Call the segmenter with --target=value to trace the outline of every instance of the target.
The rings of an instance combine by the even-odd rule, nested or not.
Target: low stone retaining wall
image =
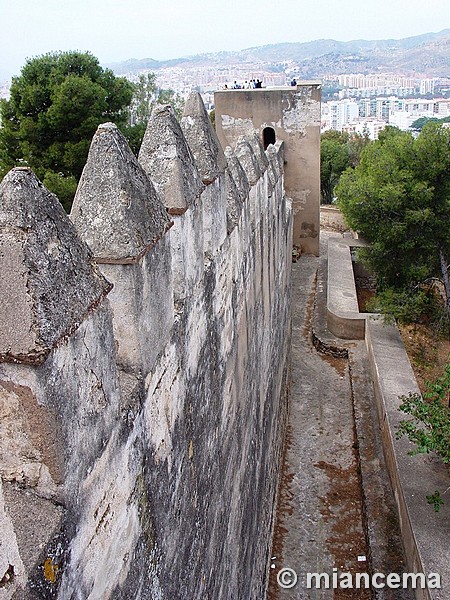
[[[364,339],[365,333],[365,315],[359,312],[350,248],[352,246],[363,246],[364,242],[350,238],[330,238],[328,248],[328,272],[327,295],[327,326],[330,332],[343,339]]]
[[[336,206],[330,205],[320,205],[320,224],[321,228],[329,228],[333,229],[337,231],[346,231],[349,229],[345,222],[344,218],[340,210]]]
[[[402,534],[409,571],[419,573],[438,573],[441,577],[442,589],[416,589],[416,598],[421,599],[443,600],[450,598],[450,553],[449,544],[450,522],[450,507],[447,501],[437,514],[427,502],[425,497],[436,490],[444,491],[450,484],[448,472],[439,460],[425,455],[411,456],[407,453],[415,447],[406,438],[396,439],[395,434],[400,421],[407,416],[398,410],[400,403],[399,397],[411,393],[420,393],[413,371],[397,327],[385,325],[381,317],[368,315],[366,322],[366,341],[375,393],[385,456],[399,513]]]
[[[396,439],[396,430],[400,421],[407,417],[398,410],[401,396],[420,392],[400,334],[396,326],[386,325],[380,315],[358,313],[356,292],[351,261],[350,246],[361,245],[356,240],[342,238],[329,239],[328,256],[328,281],[327,320],[329,330],[339,337],[346,339],[365,339],[369,357],[371,374],[374,387],[385,457],[394,494],[398,509],[403,540],[409,572],[429,574],[438,573],[441,578],[441,589],[416,589],[417,600],[448,600],[450,596],[450,505],[448,499],[437,514],[427,502],[425,497],[436,490],[444,491],[450,484],[449,472],[438,459],[430,455],[411,456],[407,453],[415,447],[406,438]]]

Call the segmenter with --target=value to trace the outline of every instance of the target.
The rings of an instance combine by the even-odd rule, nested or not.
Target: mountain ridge
[[[199,54],[161,61],[150,58],[136,59],[132,58],[121,62],[104,64],[117,74],[132,73],[150,69],[156,70],[166,67],[239,64],[254,62],[275,64],[290,62],[297,63],[304,77],[319,77],[327,74],[351,72],[358,66],[358,72],[371,72],[393,67],[397,70],[402,70],[405,74],[414,72],[427,73],[431,76],[448,76],[450,72],[450,27],[439,32],[432,32],[400,39],[372,40],[361,39],[344,42],[327,38],[305,42],[284,42],[253,47],[237,51],[225,51]]]

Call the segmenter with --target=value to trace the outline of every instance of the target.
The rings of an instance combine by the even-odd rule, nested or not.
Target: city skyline
[[[330,5],[328,0],[303,1],[283,0],[275,6],[271,3],[249,0],[245,3],[211,1],[207,3],[198,0],[188,3],[177,0],[164,4],[146,0],[134,0],[126,5],[118,0],[82,0],[62,2],[43,0],[39,4],[26,0],[17,3],[12,0],[0,0],[0,14],[3,26],[0,41],[0,78],[18,74],[26,59],[53,51],[66,50],[90,51],[102,64],[134,58],[164,60],[204,53],[235,50],[284,42],[305,42],[321,39],[334,39],[338,41],[389,39],[399,39],[444,30],[450,23],[450,5],[440,0],[430,0],[425,11],[420,0],[411,0],[406,11],[401,7],[383,0],[365,3],[364,11],[356,10],[354,2],[346,0]]]

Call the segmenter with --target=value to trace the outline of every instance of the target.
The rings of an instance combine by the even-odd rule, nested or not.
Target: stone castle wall
[[[154,599],[169,600],[197,598],[216,600],[263,598],[266,583],[277,484],[286,418],[290,328],[289,284],[292,240],[292,209],[283,187],[283,145],[279,143],[264,150],[255,136],[223,153],[199,95],[191,95],[180,127],[169,107],[160,107],[153,114],[137,161],[116,126],[104,123],[95,134],[70,217],[28,169],[14,168],[0,184],[0,554],[0,598],[58,598],[62,600]]]

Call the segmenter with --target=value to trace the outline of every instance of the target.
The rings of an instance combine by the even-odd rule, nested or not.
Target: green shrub
[[[403,412],[411,416],[413,418],[401,422],[396,433],[397,439],[404,435],[417,446],[410,451],[409,455],[436,453],[446,465],[450,463],[450,361],[445,366],[443,375],[432,382],[427,382],[427,390],[423,395],[411,393],[400,398],[402,402],[399,408]],[[437,491],[427,497],[428,502],[433,505],[435,510],[439,510],[442,501],[440,492]]]

